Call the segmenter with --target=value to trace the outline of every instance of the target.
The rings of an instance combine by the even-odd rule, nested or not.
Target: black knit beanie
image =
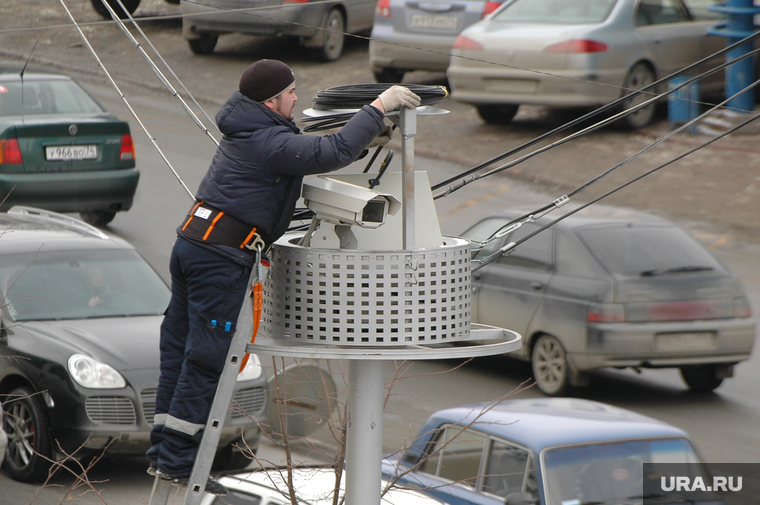
[[[256,62],[249,66],[243,74],[240,80],[239,87],[240,92],[252,100],[259,102],[263,102],[274,98],[286,90],[291,84],[295,82],[295,77],[291,69],[281,61],[264,59]]]

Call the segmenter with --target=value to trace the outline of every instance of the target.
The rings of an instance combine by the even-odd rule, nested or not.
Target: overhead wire
[[[434,195],[434,200],[447,196],[465,186],[483,178],[511,168],[540,154],[613,123],[623,117],[650,105],[664,97],[676,92],[682,88],[745,58],[751,57],[760,51],[760,49],[755,49],[737,59],[722,63],[716,67],[686,80],[682,83],[664,92],[634,106],[558,140],[484,173],[474,175],[468,179],[462,179],[458,186],[451,186],[445,191]],[[614,167],[604,172],[587,183],[584,187],[577,190],[566,196],[571,196],[615,171],[618,167]],[[508,152],[514,154],[536,143],[530,141]],[[467,170],[465,174],[470,174],[478,168],[488,166],[489,162],[485,162],[472,169]],[[433,190],[441,188],[442,182],[432,186]],[[461,175],[444,182],[449,182],[453,180],[460,180]],[[504,158],[503,154],[496,158]],[[714,110],[718,107],[714,107],[709,110]],[[721,107],[728,101],[724,101]]]
[[[155,139],[141,120],[101,60],[68,8],[63,0],[59,0],[72,23],[76,28],[82,41],[96,60],[98,65],[103,71],[123,102],[140,126],[159,154],[175,176],[178,181],[193,200],[194,196],[182,179],[178,172],[174,168],[159,146]]]
[[[182,97],[164,75],[158,67],[144,50],[141,45],[127,28],[124,22],[119,17],[111,6],[107,0],[100,0],[109,12],[112,18],[127,37],[132,42],[149,65],[149,66],[159,80],[180,103],[185,111],[193,120],[198,127],[219,147],[219,142],[205,125],[188,105]],[[139,26],[124,5],[121,0],[117,0],[119,5],[130,21],[160,60],[178,82],[194,103],[202,112],[206,119],[216,127],[216,123],[212,120],[176,75],[168,64],[159,53]]]
[[[693,148],[595,198],[538,229],[515,242],[511,242],[481,260],[472,260],[478,264],[471,271],[484,267],[501,255],[507,254],[529,239],[560,221],[617,192],[669,165],[686,157],[747,125],[760,118],[760,114],[753,114],[743,121],[729,129]],[[760,84],[760,80],[757,80],[715,106],[680,126],[652,144],[632,155],[614,167],[610,171],[620,167],[639,157],[674,135],[682,131],[720,107],[735,97],[756,87]],[[566,203],[569,199],[565,196],[553,203],[562,202],[557,205],[551,205],[543,207],[538,211],[524,215],[509,222],[499,228],[479,244],[485,244],[493,240],[499,239],[518,228],[526,222],[532,222]],[[574,194],[588,187],[590,183],[586,183],[570,193]]]
[[[460,175],[435,184],[430,188],[434,191],[470,175],[539,143],[551,137],[568,129],[583,123],[595,116],[608,111],[640,95],[665,84],[675,78],[692,71],[700,66],[741,46],[760,37],[760,30],[710,55],[652,83],[630,93],[547,132],[476,166],[467,170]],[[758,51],[757,49],[748,54],[720,65],[719,70],[729,65],[750,56]],[[678,89],[693,82],[700,76],[689,80],[676,88],[656,97],[666,96]]]

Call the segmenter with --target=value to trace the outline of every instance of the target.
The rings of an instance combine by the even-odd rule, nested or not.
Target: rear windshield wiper
[[[644,277],[675,273],[684,273],[713,270],[714,268],[709,266],[691,265],[690,266],[686,266],[663,269],[658,269],[648,270],[640,272],[640,276]]]

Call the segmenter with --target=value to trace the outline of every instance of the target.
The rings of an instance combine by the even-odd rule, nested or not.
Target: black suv
[[[58,450],[84,458],[102,453],[140,455],[148,449],[159,373],[159,328],[170,297],[169,287],[129,243],[70,216],[26,207],[15,207],[0,215],[0,398],[5,414],[3,426],[9,440],[2,467],[14,480],[37,482],[47,477],[50,460],[61,456]],[[249,448],[257,449],[260,438],[258,423],[265,422],[266,378],[256,357],[252,356],[245,371],[238,376],[234,397],[220,441],[215,469],[243,468],[251,461],[234,446],[244,437]]]

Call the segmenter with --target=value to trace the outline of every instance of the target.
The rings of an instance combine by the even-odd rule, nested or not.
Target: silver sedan
[[[508,124],[522,103],[555,107],[594,107],[606,104],[632,91],[647,85],[725,47],[725,39],[707,34],[720,20],[720,14],[707,9],[715,0],[512,0],[486,19],[464,30],[454,44],[447,74],[454,99],[475,105],[482,118],[489,123]],[[639,128],[649,123],[655,114],[655,103],[625,118],[625,127]],[[703,95],[719,93],[723,86],[723,72],[719,71],[699,83]],[[627,108],[650,97],[641,95],[627,103]],[[710,62],[712,68],[723,62],[721,57]]]
[[[684,231],[672,223],[646,215],[598,207],[571,216],[518,245],[514,251],[472,272],[472,321],[515,330],[523,336],[521,350],[509,355],[531,361],[538,387],[547,395],[563,395],[573,385],[583,385],[587,378],[584,372],[605,367],[626,368],[680,368],[683,380],[691,390],[710,391],[718,387],[725,377],[731,377],[734,365],[750,358],[755,336],[755,323],[740,283],[731,271]],[[481,242],[524,212],[506,211],[489,215],[463,234],[468,238]],[[549,216],[527,223],[498,240],[491,241],[474,256],[475,263],[509,243],[518,241],[550,222]]]
[[[180,4],[183,17],[183,34],[193,52],[197,54],[212,54],[220,34],[237,32],[255,35],[268,35],[288,37],[298,40],[305,47],[314,49],[319,58],[326,61],[335,61],[342,55],[345,33],[369,32],[372,27],[375,0],[338,0],[334,1],[284,0],[182,0]]]

